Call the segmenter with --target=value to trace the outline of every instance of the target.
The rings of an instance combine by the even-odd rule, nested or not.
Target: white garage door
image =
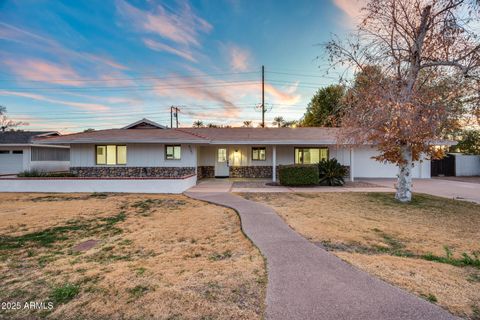
[[[0,174],[12,174],[17,173],[23,171],[23,154],[14,154],[10,153],[0,153]]]

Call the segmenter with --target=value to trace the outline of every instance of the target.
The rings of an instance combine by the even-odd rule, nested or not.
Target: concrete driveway
[[[436,178],[431,179],[413,179],[413,191],[452,199],[464,200],[474,202],[480,204],[480,183],[449,180]],[[357,179],[375,184],[384,187],[393,187],[396,182],[396,179]]]

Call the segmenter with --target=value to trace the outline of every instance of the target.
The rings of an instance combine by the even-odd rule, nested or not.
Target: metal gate
[[[432,160],[431,163],[431,176],[454,176],[456,175],[455,170],[455,156],[453,155],[448,154],[447,156],[442,159],[438,160]]]

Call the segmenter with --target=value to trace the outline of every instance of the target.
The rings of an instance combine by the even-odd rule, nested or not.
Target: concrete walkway
[[[345,319],[368,320],[424,319],[428,320],[457,319],[437,306],[382,281],[344,262],[333,255],[309,242],[294,231],[268,206],[241,198],[228,192],[224,185],[223,191],[203,192],[197,188],[191,192],[186,192],[187,196],[217,204],[234,209],[240,214],[243,231],[258,247],[267,260],[268,277],[266,318],[277,320],[297,320],[308,319],[337,320]]]

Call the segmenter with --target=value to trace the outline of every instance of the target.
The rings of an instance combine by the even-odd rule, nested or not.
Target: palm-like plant
[[[284,126],[285,122],[286,123],[285,119],[281,116],[278,116],[274,118],[274,120],[272,124],[275,126],[276,126],[280,128],[280,127]]]
[[[243,121],[243,127],[252,127],[252,121]]]
[[[193,127],[198,128],[200,128],[204,126],[203,122],[200,120],[195,121],[193,123]]]
[[[323,160],[318,164],[319,172],[319,184],[323,185],[334,186],[340,186],[344,185],[345,181],[344,182],[344,177],[347,173],[346,168],[342,165],[335,159],[331,159],[327,160]]]

